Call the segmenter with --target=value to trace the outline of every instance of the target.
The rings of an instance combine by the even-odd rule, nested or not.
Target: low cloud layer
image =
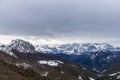
[[[86,42],[90,40],[94,42],[101,41],[105,42],[110,41],[119,41],[120,37],[120,11],[120,1],[118,0],[99,0],[101,1],[95,0],[33,0],[1,0],[0,3],[0,35],[5,35],[24,36],[30,37],[34,36],[38,38],[48,40],[48,41],[52,39],[65,40],[73,41],[78,40],[86,41]]]

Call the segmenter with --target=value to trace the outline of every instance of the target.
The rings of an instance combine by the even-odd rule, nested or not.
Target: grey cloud
[[[120,32],[120,8],[119,10],[120,4],[119,6],[120,1],[118,0],[102,0],[98,1],[94,0],[33,0],[2,0],[0,3],[0,34],[9,34],[13,35],[13,34],[33,36],[40,36],[38,37],[45,36],[54,38],[65,37],[86,37],[84,36],[88,37],[91,35],[97,37],[98,37],[119,38]]]

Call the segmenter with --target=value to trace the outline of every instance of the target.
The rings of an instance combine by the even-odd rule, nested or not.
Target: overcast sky
[[[120,42],[120,0],[0,0],[0,41],[6,43],[12,39],[16,39],[18,38],[27,40],[34,43],[44,44],[45,43],[54,43],[73,42],[81,42],[79,43],[87,42],[85,43],[92,42],[109,42],[116,43]]]

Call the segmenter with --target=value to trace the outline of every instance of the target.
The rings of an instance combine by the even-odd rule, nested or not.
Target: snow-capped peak
[[[13,55],[12,50],[15,50],[19,52],[26,53],[36,53],[36,51],[39,52],[43,53],[47,53],[60,54],[58,53],[73,55],[80,55],[84,53],[89,53],[94,52],[101,51],[105,52],[103,51],[120,51],[120,47],[115,47],[109,44],[105,43],[88,43],[84,44],[76,43],[67,44],[57,45],[38,45],[36,46],[35,44],[35,47],[30,43],[26,41],[19,39],[15,39],[17,40],[12,40],[10,44],[6,45],[0,44],[0,50],[1,50],[9,54]]]
[[[30,43],[26,41],[18,39],[14,40],[12,40],[12,42],[8,45],[11,50],[14,49],[12,50],[16,50],[20,52],[27,53],[35,53],[35,49],[33,45]]]
[[[60,53],[67,54],[72,55],[70,54],[79,55],[86,52],[90,52],[105,51],[120,51],[120,48],[116,48],[109,44],[105,43],[88,43],[84,44],[76,43],[72,43],[74,44],[69,44],[57,45],[53,46],[55,45],[51,46],[47,45],[48,46],[42,45],[44,46],[36,46],[36,50],[39,52],[48,53],[52,53],[56,54]]]
[[[12,40],[10,44],[4,45],[5,44],[0,44],[0,50],[12,56],[17,58],[17,57],[13,52],[12,50],[15,50],[19,52],[26,53],[35,53],[36,51],[34,46],[30,43],[26,41],[18,39],[14,40]]]

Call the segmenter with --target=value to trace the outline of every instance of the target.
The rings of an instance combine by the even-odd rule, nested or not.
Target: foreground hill
[[[26,68],[25,70],[25,64],[20,66],[17,66],[16,63],[18,63],[22,62],[22,61],[18,59],[14,59],[16,58],[10,56],[5,53],[0,51],[0,80],[48,80],[37,73],[32,69],[30,68]]]
[[[17,52],[18,51],[13,51],[14,53],[17,57],[17,58],[7,54],[1,51],[0,52],[0,79],[3,80],[82,80],[80,79],[85,80],[90,80],[90,78],[95,78],[95,75],[91,74],[87,69],[80,65],[75,65],[77,64],[70,63],[64,60],[60,59],[57,60],[53,57],[42,54],[43,55],[39,55],[40,53],[39,54],[35,53],[36,54],[27,53],[28,54],[24,55],[26,53]],[[45,56],[45,59],[44,57]]]

